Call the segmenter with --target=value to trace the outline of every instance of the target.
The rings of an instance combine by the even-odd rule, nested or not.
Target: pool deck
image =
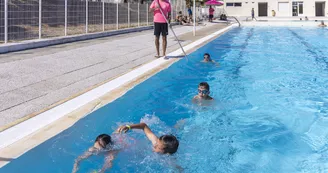
[[[19,123],[36,115],[48,109],[75,97],[97,86],[105,81],[110,80],[139,66],[155,59],[155,53],[153,31],[148,29],[148,31],[138,32],[83,41],[78,42],[16,52],[0,55],[0,103],[0,131]],[[210,33],[218,30],[227,26],[227,24],[207,23],[207,26],[197,26],[197,37],[192,37],[192,26],[178,26],[173,28],[184,46]],[[168,53],[179,48],[177,41],[176,42],[171,33],[168,38]]]

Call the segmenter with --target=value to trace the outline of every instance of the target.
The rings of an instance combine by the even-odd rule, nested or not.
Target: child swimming
[[[204,58],[202,62],[216,62],[212,60],[209,53],[205,53],[203,57]]]
[[[205,53],[203,58],[205,58],[200,62],[209,63],[213,63],[217,66],[218,66],[219,68],[220,64],[211,59],[211,57],[209,53]]]
[[[153,151],[157,153],[164,154],[173,154],[177,151],[179,146],[179,142],[175,136],[171,135],[165,135],[161,136],[158,138],[145,123],[139,123],[141,124],[136,124],[121,126],[117,129],[117,132],[120,133],[124,132],[125,133],[133,129],[139,129],[143,130],[148,139],[151,141],[153,147]]]
[[[88,149],[84,154],[78,157],[75,161],[72,173],[76,173],[78,170],[79,163],[83,160],[88,158],[93,155],[98,155],[96,154],[104,153],[105,155],[105,162],[102,168],[98,171],[95,172],[102,173],[111,168],[112,166],[112,161],[113,161],[115,156],[118,152],[118,150],[113,150],[112,148],[113,144],[111,136],[110,136],[106,134],[100,134],[96,139],[93,146]]]
[[[210,95],[209,97],[210,91],[210,87],[208,83],[206,82],[201,82],[198,86],[198,95],[194,96],[193,100],[191,101],[196,102],[203,100],[214,100]]]

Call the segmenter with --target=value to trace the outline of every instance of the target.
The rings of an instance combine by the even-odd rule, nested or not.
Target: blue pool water
[[[176,154],[169,157],[156,154],[151,151],[151,146],[142,133],[137,131],[129,133],[125,137],[129,147],[119,153],[110,172],[177,172],[170,164],[174,162],[183,167],[185,172],[191,173],[200,172],[245,173],[310,172],[308,173],[328,172],[328,33],[326,29],[310,28],[251,28],[246,27],[233,29],[191,54],[188,61],[182,60],[137,86],[120,98],[86,117],[73,126],[23,155],[1,169],[0,173],[20,173],[24,172],[43,173],[67,173],[72,170],[74,159],[81,154],[91,146],[96,136],[102,133],[112,133],[119,125],[128,123],[147,122],[156,134],[172,133],[177,136],[180,141],[180,148]],[[215,99],[214,105],[207,107],[198,106],[191,103],[191,99],[197,92],[197,84],[205,80],[211,85],[211,94]],[[103,161],[103,156],[95,156],[81,163],[79,172],[89,172],[101,168]],[[216,61],[220,63],[220,67],[210,64],[201,63],[202,55],[208,51]]]

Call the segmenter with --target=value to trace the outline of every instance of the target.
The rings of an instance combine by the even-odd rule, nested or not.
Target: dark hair
[[[203,86],[204,87],[208,90],[210,90],[210,87],[208,83],[206,82],[201,82],[199,85],[199,87]]]
[[[99,142],[99,143],[102,148],[107,148],[105,147],[109,144],[112,144],[112,141],[110,136],[106,134],[102,134],[100,135],[96,138],[95,142]]]
[[[204,56],[207,55],[210,59],[210,54],[209,53],[205,53]]]
[[[164,150],[164,154],[173,154],[178,150],[179,142],[175,136],[171,135],[164,135],[160,137],[159,140],[163,141],[164,146],[165,146],[163,150]]]

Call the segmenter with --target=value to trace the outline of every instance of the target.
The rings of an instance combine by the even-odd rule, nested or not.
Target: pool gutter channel
[[[162,70],[167,68],[174,63],[181,59],[175,58],[165,59],[163,58],[159,58],[141,66],[131,71],[105,83],[89,91],[50,109],[21,123],[0,132],[0,156],[13,159],[18,157],[33,148],[75,124],[79,120],[92,112],[113,101],[121,96],[134,87]],[[239,25],[234,24],[217,31],[193,42],[183,47],[187,53],[194,51],[205,44],[233,28]],[[179,49],[167,55],[168,56],[179,56],[183,54],[182,50]],[[0,161],[0,168],[11,161]]]

